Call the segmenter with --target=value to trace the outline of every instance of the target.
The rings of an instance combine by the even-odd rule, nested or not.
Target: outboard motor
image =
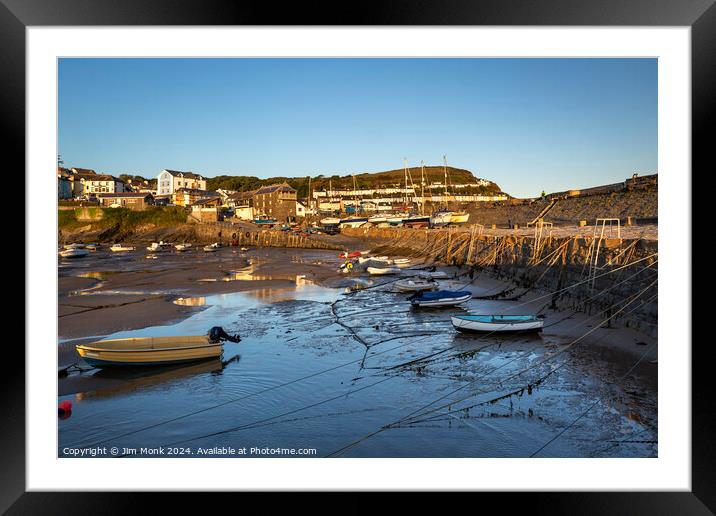
[[[218,326],[215,326],[210,329],[208,333],[209,341],[212,343],[217,343],[223,340],[226,340],[237,343],[241,341],[241,337],[237,334],[232,336],[232,335],[227,334],[223,328]]]

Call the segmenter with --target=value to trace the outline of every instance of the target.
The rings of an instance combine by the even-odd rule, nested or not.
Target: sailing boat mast
[[[447,168],[447,164],[446,155],[443,155],[444,167],[444,186],[445,204],[447,207],[448,197],[448,181]]]
[[[311,195],[311,177],[309,174],[308,179],[308,209],[311,210],[311,204],[312,200]]]
[[[404,195],[405,201],[405,205],[407,209],[408,201],[408,179],[407,162],[407,158],[404,158],[404,166],[405,186],[405,197]]]
[[[421,160],[421,211],[421,215],[424,215],[425,211],[425,204],[424,187],[425,183],[424,168],[424,162],[425,161]]]

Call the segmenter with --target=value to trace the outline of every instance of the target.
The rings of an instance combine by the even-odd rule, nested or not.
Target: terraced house
[[[80,180],[83,185],[83,193],[86,194],[111,193],[118,193],[128,191],[130,190],[123,180],[107,174],[96,174],[92,175],[82,176]]]
[[[253,193],[253,205],[254,217],[273,219],[279,222],[295,222],[296,216],[297,191],[284,182],[284,183],[265,186],[260,188]]]

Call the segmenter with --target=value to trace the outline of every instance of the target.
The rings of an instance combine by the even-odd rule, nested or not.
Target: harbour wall
[[[493,298],[518,300],[530,291],[542,295],[554,293],[544,298],[545,310],[556,309],[575,310],[594,317],[594,325],[608,319],[603,326],[620,326],[633,328],[653,337],[657,335],[658,242],[653,240],[570,237],[542,237],[510,235],[498,236],[478,234],[477,227],[468,232],[451,229],[432,230],[399,228],[358,228],[342,230],[345,234],[362,239],[378,253],[421,257],[430,262],[458,266],[464,273],[477,277],[481,274],[510,281],[514,287],[497,294]]]
[[[215,223],[200,223],[192,224],[192,229],[196,239],[202,242],[217,242],[230,243],[234,245],[258,247],[279,247],[334,250],[343,250],[343,246],[333,243],[293,234],[287,231],[266,230],[251,228],[244,225],[219,222]]]

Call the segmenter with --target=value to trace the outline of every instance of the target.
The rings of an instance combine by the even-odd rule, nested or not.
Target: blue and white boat
[[[472,298],[472,293],[468,291],[453,291],[439,290],[434,292],[421,292],[409,298],[412,305],[419,307],[431,307],[450,306],[460,304],[467,301]]]
[[[544,320],[542,316],[530,315],[462,315],[451,317],[451,321],[456,330],[463,332],[519,332],[540,331],[544,325]]]

